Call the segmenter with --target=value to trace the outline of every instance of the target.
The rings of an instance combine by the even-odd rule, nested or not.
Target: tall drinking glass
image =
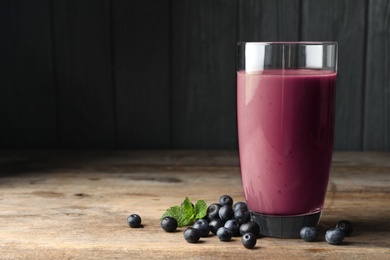
[[[332,154],[334,135],[335,95],[335,87],[337,72],[337,42],[239,42],[238,48],[237,91],[238,132],[241,175],[245,198],[254,220],[259,224],[261,234],[272,237],[291,238],[299,237],[300,229],[305,226],[316,226],[319,222],[326,194]]]

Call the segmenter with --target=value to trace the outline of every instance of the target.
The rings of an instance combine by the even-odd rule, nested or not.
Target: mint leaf
[[[196,221],[194,220],[202,218],[207,215],[207,207],[206,203],[202,200],[198,200],[194,207],[192,205],[188,197],[186,197],[181,206],[174,206],[170,208],[164,213],[160,219],[160,221],[165,217],[169,216],[175,218],[177,221],[179,227],[191,225]]]
[[[190,225],[193,223],[195,218],[193,214],[189,215],[187,213],[183,206],[174,206],[170,208],[162,215],[160,221],[165,217],[169,216],[174,218],[177,220],[178,224],[179,227],[183,226]]]
[[[206,216],[207,212],[207,204],[202,200],[198,200],[195,205],[194,210],[195,208],[195,217],[196,219],[200,219]]]
[[[191,215],[195,214],[194,209],[188,197],[187,196],[183,202],[182,206],[186,212],[187,216],[191,216]]]

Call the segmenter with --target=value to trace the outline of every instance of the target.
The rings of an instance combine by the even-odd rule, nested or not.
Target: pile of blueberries
[[[184,232],[184,239],[190,243],[195,243],[199,241],[201,237],[208,237],[210,232],[217,236],[219,240],[225,242],[230,241],[233,237],[237,237],[241,236],[241,240],[244,247],[251,249],[255,247],[257,239],[260,234],[260,229],[257,223],[251,220],[250,213],[245,202],[238,202],[233,205],[233,199],[228,195],[224,195],[219,198],[219,203],[214,203],[208,206],[207,211],[207,215],[202,219],[197,220],[192,227],[188,227]],[[341,220],[334,228],[326,230],[325,239],[329,244],[337,245],[341,244],[345,236],[349,236],[353,230],[352,224],[347,220]],[[312,242],[316,240],[317,236],[317,229],[314,227],[302,227],[300,234],[301,238],[307,242]],[[161,224],[162,229],[168,232],[173,232],[177,229],[178,224],[176,219],[168,216],[162,219]],[[141,227],[141,219],[138,214],[133,214],[128,217],[127,222],[130,227]]]
[[[184,237],[187,242],[194,243],[198,241],[202,237],[208,237],[210,232],[217,236],[219,240],[225,242],[230,241],[232,237],[241,237],[242,244],[249,249],[253,248],[256,244],[260,229],[257,223],[251,221],[251,217],[245,202],[238,202],[233,205],[233,199],[228,195],[224,195],[219,198],[219,203],[212,203],[207,209],[207,215],[202,219],[197,220],[192,227],[187,228],[184,232]],[[168,217],[163,219],[161,225],[163,229],[169,232],[171,230],[166,228],[166,223],[176,223],[173,218]]]

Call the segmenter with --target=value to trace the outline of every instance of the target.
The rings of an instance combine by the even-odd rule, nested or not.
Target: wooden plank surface
[[[237,29],[237,6],[236,1],[225,1],[221,0],[211,1],[203,0],[199,1],[181,0],[172,0],[172,147],[182,149],[196,149],[200,148],[209,149],[237,148],[236,121],[236,99],[235,76]]]
[[[298,239],[259,238],[255,250],[245,250],[238,237],[224,244],[214,236],[202,238],[200,243],[190,245],[183,238],[181,227],[177,233],[166,233],[160,227],[159,218],[168,207],[180,204],[186,195],[192,200],[204,199],[207,204],[217,201],[221,194],[230,194],[236,201],[243,200],[237,151],[95,151],[71,152],[38,151],[32,152],[0,151],[0,250],[2,259],[103,259],[120,258],[143,259],[184,259],[222,258],[308,259],[388,259],[390,252],[390,209],[388,203],[390,199],[390,153],[335,153],[323,216],[319,226],[319,242],[306,243]],[[354,223],[354,233],[340,246],[328,245],[323,238],[325,229],[346,218]],[[133,213],[140,213],[145,227],[131,230],[126,224],[126,216]]]
[[[298,0],[287,1],[279,0],[265,0],[261,1],[253,0],[239,0],[239,10],[238,17],[239,15],[238,34],[238,41],[299,41],[299,30],[300,22],[299,18],[300,10],[300,1]]]
[[[61,148],[111,148],[115,146],[114,115],[114,106],[111,67],[110,24],[110,10],[109,2],[104,0],[95,0],[79,1],[75,0],[65,1],[53,0],[53,15],[55,58],[57,80],[58,114],[59,128],[58,132]]]
[[[366,150],[381,150],[385,151],[390,149],[390,58],[390,2],[386,0],[374,1],[370,0],[368,8],[368,31],[367,40],[366,63],[365,92],[364,119],[364,129],[363,148]]]
[[[325,0],[317,1],[304,0],[302,3],[302,17],[301,40],[308,41],[338,41],[339,50],[337,88],[336,97],[335,138],[335,150],[358,150],[362,149],[362,130],[364,99],[363,101],[364,76],[365,34],[365,14],[366,0],[352,1]]]
[[[181,1],[177,0],[148,1],[109,1],[105,0],[67,1],[53,0],[11,1],[7,0],[0,3],[1,38],[0,43],[0,121],[0,148],[159,148],[236,148],[235,87],[236,41],[336,40],[340,43],[339,70],[336,117],[335,146],[336,150],[390,150],[390,112],[389,91],[390,81],[389,0],[328,1],[292,0]]]
[[[171,99],[170,70],[170,8],[168,0],[160,1],[132,1],[121,0],[112,2],[112,10],[111,15],[112,23],[114,78],[115,84],[117,147],[148,148],[170,148],[171,114],[170,103]]]
[[[57,144],[56,100],[55,93],[53,75],[50,9],[49,2],[41,0],[31,1],[13,1],[0,1],[0,22],[1,26],[0,47],[0,117],[1,124],[0,131],[0,148],[56,148]]]

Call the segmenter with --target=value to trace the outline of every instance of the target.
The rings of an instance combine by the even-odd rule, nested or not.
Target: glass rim
[[[283,41],[277,42],[279,41],[271,42],[250,42],[241,41],[237,42],[238,47],[239,46],[248,45],[292,45],[332,45],[337,46],[338,44],[338,42],[334,41]]]

